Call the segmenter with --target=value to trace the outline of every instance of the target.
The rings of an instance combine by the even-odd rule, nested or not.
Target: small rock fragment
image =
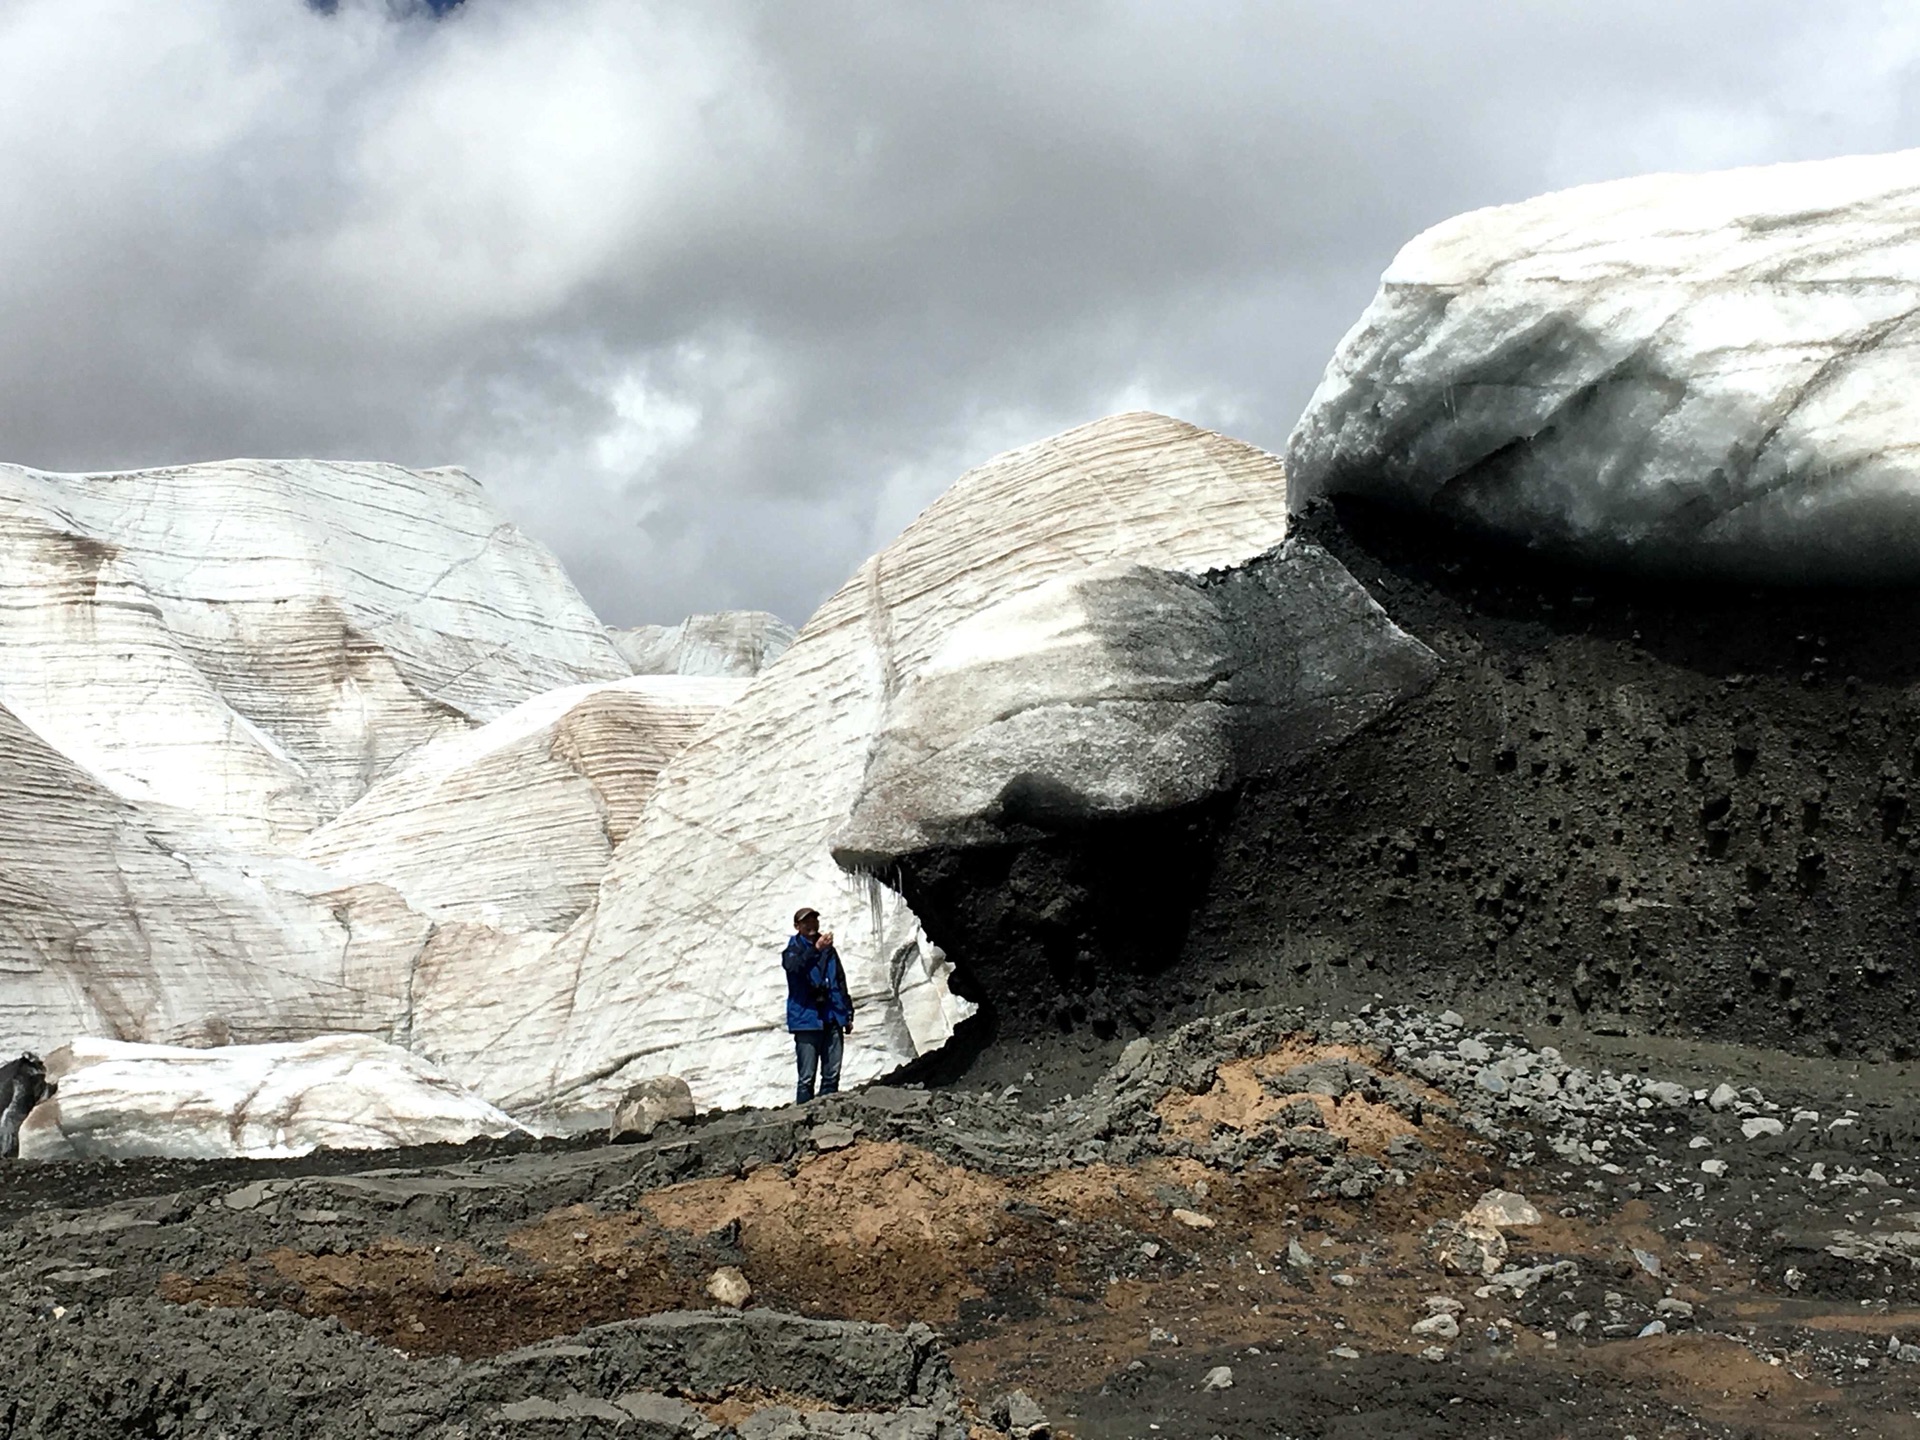
[[[1233,1373],[1230,1367],[1222,1365],[1209,1370],[1203,1380],[1201,1389],[1208,1391],[1218,1391],[1232,1388],[1234,1381]]]
[[[1702,1161],[1700,1165],[1700,1170],[1707,1175],[1718,1177],[1724,1175],[1728,1168],[1727,1162],[1716,1158]]]
[[[1298,1239],[1294,1238],[1289,1241],[1286,1256],[1286,1262],[1292,1268],[1301,1272],[1311,1271],[1315,1266],[1315,1262]]]
[[[1643,1327],[1638,1333],[1638,1338],[1646,1338],[1667,1333],[1667,1327],[1664,1321],[1655,1319]]]
[[[1184,1208],[1174,1208],[1171,1213],[1171,1218],[1189,1228],[1200,1230],[1210,1230],[1216,1227],[1216,1221],[1209,1217]]]
[[[1739,1099],[1738,1091],[1731,1085],[1723,1082],[1715,1088],[1707,1098],[1707,1104],[1714,1112],[1722,1112],[1733,1106]]]
[[[744,1307],[752,1293],[751,1287],[741,1270],[736,1267],[727,1266],[716,1269],[709,1278],[706,1288],[708,1295],[723,1307],[738,1309]]]
[[[1330,1350],[1330,1355],[1343,1359],[1356,1360],[1360,1358],[1360,1352],[1349,1346],[1343,1345]]]
[[[1632,1249],[1633,1257],[1642,1270],[1651,1276],[1658,1277],[1663,1273],[1659,1257],[1648,1251],[1636,1247]]]
[[[1462,1219],[1462,1224],[1491,1226],[1499,1229],[1540,1224],[1542,1218],[1538,1209],[1520,1193],[1495,1188],[1485,1193]]]
[[[1435,1246],[1435,1258],[1445,1268],[1459,1274],[1491,1277],[1501,1269],[1507,1254],[1507,1243],[1503,1234],[1497,1227],[1482,1224],[1444,1221],[1434,1225],[1428,1234]]]
[[[1453,1314],[1443,1312],[1430,1315],[1426,1318],[1415,1323],[1411,1328],[1411,1333],[1416,1336],[1433,1338],[1450,1341],[1458,1337],[1459,1325]]]
[[[1741,1126],[1742,1135],[1749,1141],[1766,1136],[1778,1136],[1784,1132],[1785,1127],[1781,1121],[1773,1117],[1755,1116],[1742,1121]]]
[[[1038,1405],[1023,1391],[1015,1390],[998,1399],[992,1407],[991,1417],[997,1428],[1018,1440],[1044,1440],[1051,1434],[1049,1421]]]
[[[834,1151],[852,1146],[857,1137],[856,1131],[850,1126],[832,1123],[814,1125],[812,1132],[812,1142],[816,1149],[822,1151]]]

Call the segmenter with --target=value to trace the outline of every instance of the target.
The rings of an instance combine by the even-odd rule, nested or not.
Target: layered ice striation
[[[550,553],[503,519],[468,474],[373,464],[245,460],[111,474],[57,475],[0,465],[0,703],[120,795],[194,811],[246,843],[286,843],[340,813],[422,743],[499,717],[520,702],[561,686],[622,678],[631,671]]]
[[[754,676],[770,666],[797,638],[793,628],[766,611],[724,611],[694,615],[674,625],[649,625],[608,631],[611,640],[637,675],[675,674],[693,676],[744,678]]]
[[[1799,584],[1920,581],[1920,396],[1910,379],[1920,352],[1920,151],[1702,174],[1660,175],[1595,185],[1456,217],[1418,236],[1393,260],[1371,305],[1341,344],[1291,439],[1286,460],[1295,509],[1318,496],[1357,496],[1435,515],[1536,548],[1668,574]]]

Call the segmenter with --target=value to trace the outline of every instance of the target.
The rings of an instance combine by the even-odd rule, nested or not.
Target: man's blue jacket
[[[853,1012],[839,956],[832,946],[817,950],[810,939],[795,933],[788,942],[782,960],[788,983],[787,1028],[792,1032],[820,1030],[830,1027],[844,1029],[851,1024]]]

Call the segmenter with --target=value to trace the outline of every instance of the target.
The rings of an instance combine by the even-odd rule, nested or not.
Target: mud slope
[[[1097,1052],[1124,1036],[1228,1003],[1354,996],[1456,1004],[1481,1019],[1604,1033],[1695,1034],[1825,1053],[1904,1058],[1920,1048],[1913,799],[1920,730],[1920,596],[1910,591],[1774,591],[1629,583],[1528,560],[1350,503],[1309,513],[1302,527],[1340,557],[1395,620],[1449,662],[1432,691],[1299,773],[1249,785],[1219,805],[992,850],[909,856],[900,879],[911,905],[962,969],[955,987],[992,1008],[974,1044],[1074,1034]]]

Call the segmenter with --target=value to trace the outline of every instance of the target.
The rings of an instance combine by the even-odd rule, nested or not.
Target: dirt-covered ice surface
[[[1595,1041],[1577,1054],[1469,1030],[1454,1016],[1392,1011],[1310,1022],[1295,1012],[1236,1012],[1132,1044],[1086,1093],[1065,1097],[1055,1071],[1013,1090],[877,1088],[799,1109],[734,1113],[665,1127],[643,1145],[554,1144],[379,1165],[19,1167],[6,1172],[0,1235],[0,1437],[204,1436],[975,1436],[1018,1431],[1043,1412],[1056,1431],[1082,1436],[1908,1436],[1920,1434],[1920,1208],[1910,1138],[1920,1077],[1911,1068],[1663,1042]]]

